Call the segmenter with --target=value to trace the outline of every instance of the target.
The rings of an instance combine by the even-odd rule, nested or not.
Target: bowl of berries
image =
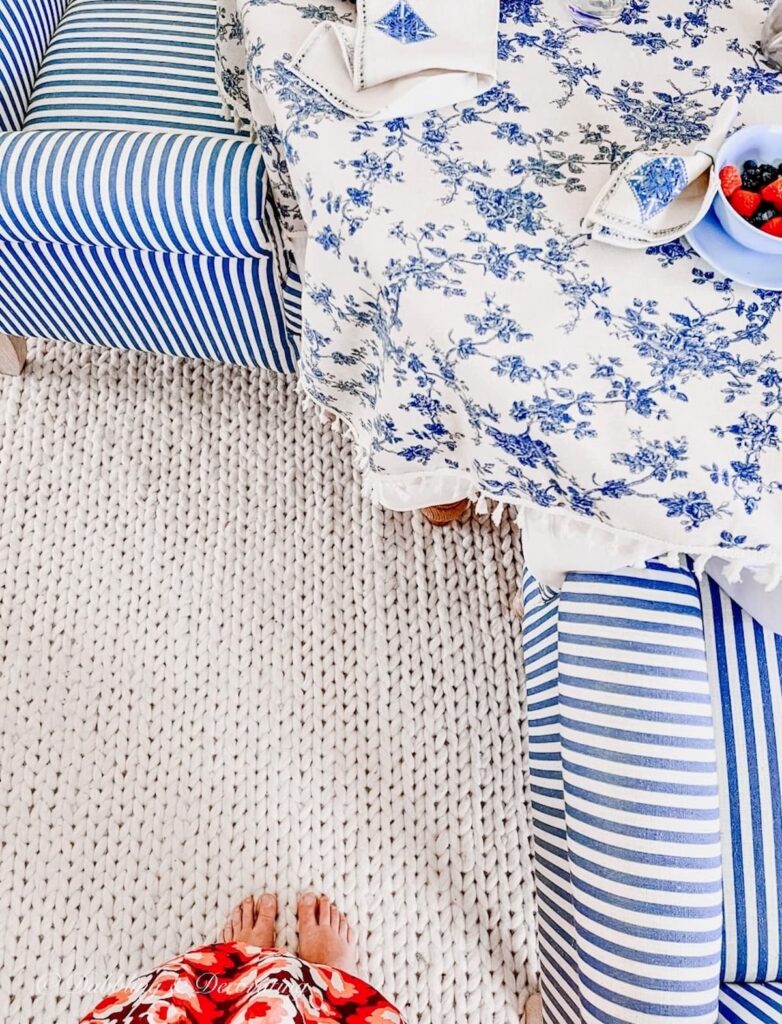
[[[782,257],[782,125],[755,125],[741,129],[728,138],[717,157],[720,185],[715,202],[715,212],[724,230],[739,244],[753,251]]]

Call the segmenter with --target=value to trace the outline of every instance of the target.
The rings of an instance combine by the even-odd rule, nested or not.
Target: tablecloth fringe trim
[[[561,519],[567,531],[571,525],[578,528],[573,536],[588,537],[592,526],[596,532],[608,529],[624,539],[661,545],[661,554],[654,559],[674,567],[680,567],[685,559],[692,559],[694,573],[700,578],[704,574],[707,563],[714,557],[726,562],[725,577],[731,583],[739,582],[745,572],[749,571],[758,583],[770,592],[782,583],[782,554],[725,549],[718,546],[693,546],[687,549],[666,549],[668,542],[648,535],[585,520],[564,509],[553,508],[545,510]],[[332,430],[350,438],[355,446],[354,458],[357,469],[363,474],[363,490],[375,504],[384,505],[379,496],[383,483],[391,478],[371,479],[369,454],[361,444],[355,427],[336,410],[315,399],[308,390],[303,378],[299,376],[295,387],[301,397],[303,410],[316,412],[322,424],[331,422]],[[498,498],[487,491],[474,479],[465,496],[473,502],[475,513],[480,516],[489,516],[495,525],[499,525],[506,511],[510,514],[516,513],[516,523],[521,531],[524,511],[540,511],[540,507],[522,498]],[[446,475],[454,470],[443,470],[410,475],[421,481],[427,476]],[[647,560],[639,559],[629,563],[626,568],[643,568]],[[418,507],[411,501],[409,507],[398,511],[416,511]],[[406,481],[395,485],[405,491]],[[472,475],[464,472],[463,477],[468,478]]]
[[[715,558],[723,561],[725,579],[730,583],[739,583],[746,571],[769,593],[782,584],[782,556],[772,555],[772,561],[760,561],[764,553],[734,551],[717,546],[703,547],[698,546],[687,549],[677,549],[665,550],[653,559],[673,568],[679,568],[691,561],[694,574],[700,579],[705,575],[708,563]],[[475,514],[483,516],[489,515],[494,525],[499,525],[505,512],[516,511],[516,523],[521,531],[523,524],[523,514],[526,509],[537,510],[537,506],[520,499],[498,499],[486,492],[476,488],[470,497],[474,504]],[[566,510],[548,510],[554,512],[564,522],[566,534],[571,524],[579,529],[573,531],[573,536],[589,537],[591,526],[595,525],[595,531],[608,528],[625,538],[655,544],[658,539],[647,535],[574,519]],[[630,559],[626,568],[643,569],[648,559]],[[667,542],[659,541],[663,548]]]
[[[317,415],[321,424],[325,425],[330,423],[332,432],[339,433],[344,437],[348,438],[354,443],[354,463],[359,471],[365,474],[369,471],[369,455],[361,445],[353,425],[336,411],[315,399],[308,391],[301,376],[299,376],[296,385],[296,391],[300,396],[302,409],[306,412],[311,412]],[[372,491],[372,481],[365,475],[362,481],[363,491],[377,501]]]
[[[218,77],[218,90],[221,106],[222,115],[227,122],[233,125],[235,131],[239,134],[245,136],[249,133],[249,141],[257,144],[259,137],[259,127],[253,119],[249,120],[241,114],[236,106],[224,92]]]

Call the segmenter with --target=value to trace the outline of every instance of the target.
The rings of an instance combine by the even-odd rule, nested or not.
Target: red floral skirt
[[[401,1015],[371,986],[347,974],[330,968],[311,965],[284,951],[265,950],[239,943],[206,946],[185,954],[138,978],[127,987],[104,999],[82,1019],[81,1024],[404,1024]]]

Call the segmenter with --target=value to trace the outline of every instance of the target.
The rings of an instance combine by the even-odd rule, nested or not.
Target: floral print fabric
[[[740,563],[769,566],[770,582],[782,564],[781,337],[782,294],[734,285],[697,258],[684,239],[632,253],[594,243],[582,229],[582,219],[601,186],[627,156],[641,150],[680,151],[704,139],[726,98],[735,95],[741,106],[740,122],[779,122],[782,79],[755,59],[766,7],[755,0],[670,0],[663,9],[648,0],[630,0],[619,24],[599,32],[577,28],[554,0],[502,0],[498,83],[475,100],[414,117],[367,123],[348,116],[294,76],[287,64],[317,21],[355,19],[355,6],[343,0],[227,0],[220,4],[218,59],[223,92],[236,111],[254,120],[293,246],[306,257],[301,376],[306,392],[349,424],[368,459],[367,473],[378,500],[393,508],[412,508],[478,493],[575,524],[598,524],[622,537],[649,541],[661,553],[721,554]]]
[[[311,965],[284,951],[260,949],[238,943],[205,946],[175,959],[139,978],[126,988],[105,998],[82,1020],[81,1024],[255,1024],[403,1024],[400,1014],[372,987],[344,973],[325,967]]]

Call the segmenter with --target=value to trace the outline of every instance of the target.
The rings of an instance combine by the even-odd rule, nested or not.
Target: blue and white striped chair
[[[286,309],[297,307],[298,279],[283,248],[260,152],[246,137],[239,137],[223,117],[214,77],[215,0],[0,0],[0,334],[0,366],[8,372],[22,369],[25,336],[42,336],[292,371],[297,358],[295,335],[286,323]]]
[[[701,583],[688,571],[651,563],[644,570],[568,576],[561,594],[549,600],[529,575],[524,584],[524,637],[543,1016],[546,1024],[657,1024],[673,1021],[703,1024],[781,1024],[782,1013],[782,638],[763,629],[706,577]]]

